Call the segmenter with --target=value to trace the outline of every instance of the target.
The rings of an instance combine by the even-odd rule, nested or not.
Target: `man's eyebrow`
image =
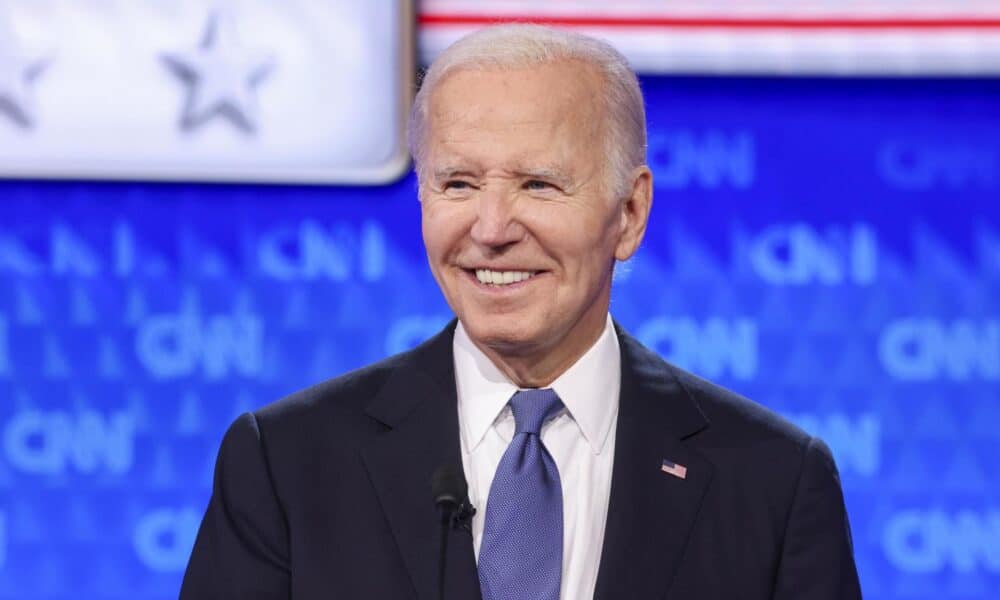
[[[539,167],[531,168],[517,168],[510,173],[518,178],[529,179],[538,179],[551,181],[562,187],[568,186],[572,182],[572,178],[567,173],[557,168]],[[439,181],[457,177],[469,177],[474,178],[482,175],[472,167],[449,166],[435,169],[431,173],[433,181]]]
[[[443,167],[445,168],[435,169],[432,173],[432,177],[436,180],[448,179],[453,177],[460,176],[474,177],[477,174],[471,169],[463,167]]]
[[[572,182],[572,178],[563,171],[555,168],[546,168],[535,168],[519,169],[514,173],[520,177],[527,178],[538,179],[552,181],[562,186],[567,185]]]

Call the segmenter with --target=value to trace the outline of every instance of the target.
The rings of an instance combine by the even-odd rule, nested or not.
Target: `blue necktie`
[[[515,434],[500,462],[492,483],[486,508],[484,532],[480,548],[478,571],[484,600],[559,600],[561,581],[563,534],[563,509],[561,483],[557,467],[540,439],[539,433],[543,423],[556,415],[563,406],[557,394],[551,389],[533,389],[516,392],[509,402],[515,419]]]

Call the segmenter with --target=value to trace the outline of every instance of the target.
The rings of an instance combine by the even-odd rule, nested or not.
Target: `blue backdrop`
[[[646,344],[679,364],[770,406],[827,440],[836,454],[845,487],[866,598],[975,599],[1000,598],[1000,131],[1000,80],[918,80],[645,78],[656,199],[646,242],[636,258],[618,270],[612,313]],[[174,598],[210,489],[214,456],[223,431],[235,416],[318,381],[414,345],[451,318],[425,265],[412,177],[391,186],[356,188],[7,181],[0,187],[0,599]]]

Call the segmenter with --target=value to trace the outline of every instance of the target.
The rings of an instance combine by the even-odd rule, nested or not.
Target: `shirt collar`
[[[617,414],[619,400],[621,363],[619,343],[609,314],[603,333],[591,348],[551,384],[595,454],[602,452]],[[511,397],[519,389],[472,341],[459,321],[453,340],[453,347],[461,434],[464,452],[469,453],[476,449]]]

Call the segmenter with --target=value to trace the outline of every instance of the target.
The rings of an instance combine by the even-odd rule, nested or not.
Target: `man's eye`
[[[524,183],[524,188],[528,190],[537,191],[541,191],[554,188],[554,186],[547,182],[540,180],[529,180]]]
[[[471,189],[472,187],[470,183],[465,181],[457,180],[452,180],[444,183],[443,188],[445,190],[462,190]]]

